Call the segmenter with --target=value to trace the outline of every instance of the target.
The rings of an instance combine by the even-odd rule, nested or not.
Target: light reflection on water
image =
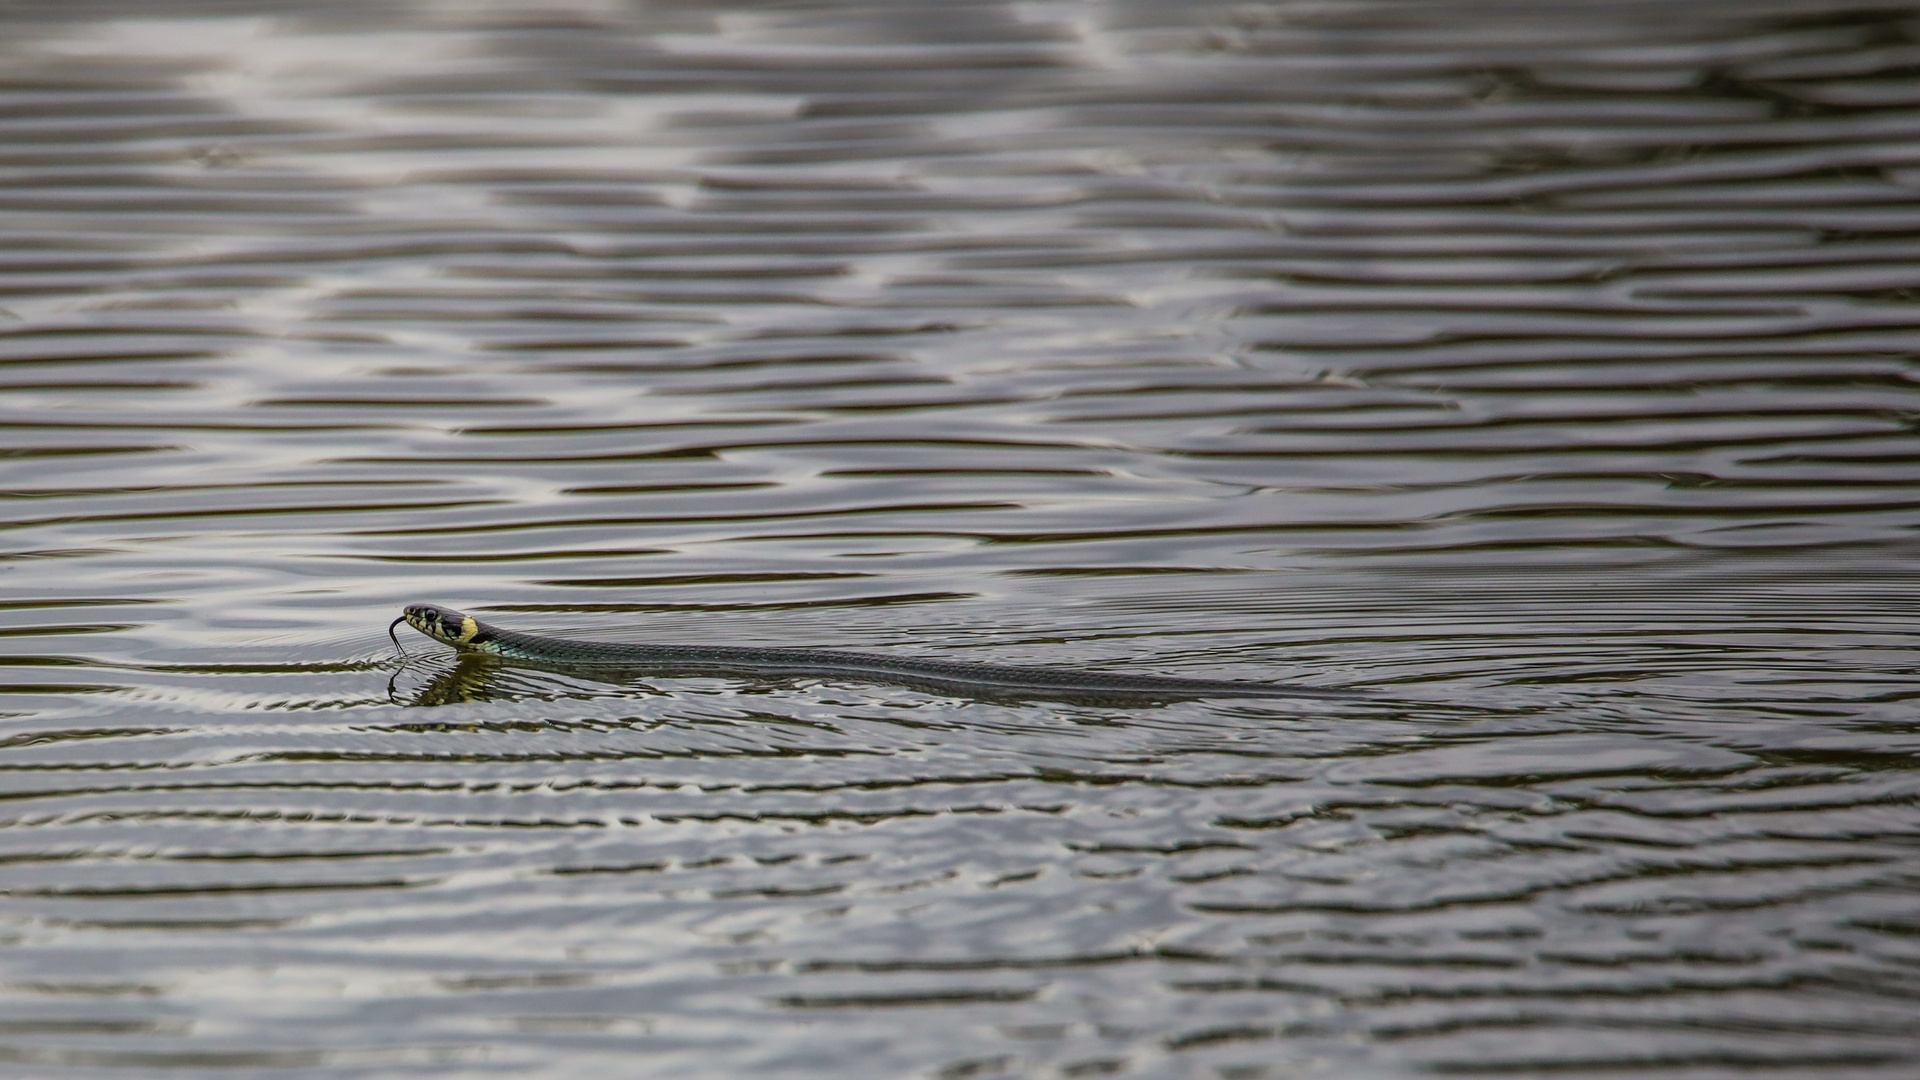
[[[1387,1076],[1413,1073],[1908,1076],[1916,1066],[1913,667],[1917,262],[1915,13],[1817,4],[915,4],[791,7],[100,3],[15,11],[0,47],[0,575],[0,997],[0,1063],[57,1076],[221,1069],[235,1075],[496,1071],[520,1075]],[[853,648],[929,657],[1371,688],[1371,699],[1112,704],[987,699],[826,679],[617,678],[394,657],[382,627],[419,599],[582,638]]]

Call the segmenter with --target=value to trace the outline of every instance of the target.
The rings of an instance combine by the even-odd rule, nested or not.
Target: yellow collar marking
[[[470,616],[464,616],[460,632],[455,639],[455,643],[464,644],[471,640],[478,632],[478,623]]]

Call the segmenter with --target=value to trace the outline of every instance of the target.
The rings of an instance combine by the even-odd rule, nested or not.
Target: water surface
[[[1920,827],[1913,641],[1920,516],[1920,10],[1813,3],[1449,3],[331,4],[91,0],[10,8],[0,66],[0,1066],[36,1076],[997,1077],[1910,1076],[1920,1064]],[[416,636],[402,662],[383,628],[407,601],[438,601],[508,626],[616,640],[797,646],[1371,690],[1368,699],[1109,703],[992,699],[823,678],[600,677],[462,663]]]

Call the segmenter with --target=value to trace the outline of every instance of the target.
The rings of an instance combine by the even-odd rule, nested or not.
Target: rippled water
[[[0,40],[0,582],[0,1069],[31,1075],[1102,1077],[1654,1076],[1911,1077],[1920,1064],[1920,800],[1912,628],[1920,587],[1920,11],[1812,1],[789,4],[97,2],[11,5]],[[470,664],[414,635],[402,663],[383,628],[413,600],[594,639],[798,646],[1367,689],[1369,698],[1114,704],[987,699],[831,679],[619,678]]]

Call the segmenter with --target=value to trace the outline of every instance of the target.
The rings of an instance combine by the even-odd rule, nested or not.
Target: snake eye
[[[444,622],[442,610],[431,604],[415,604],[406,606],[404,613],[407,620],[417,628],[429,632],[442,626]]]

